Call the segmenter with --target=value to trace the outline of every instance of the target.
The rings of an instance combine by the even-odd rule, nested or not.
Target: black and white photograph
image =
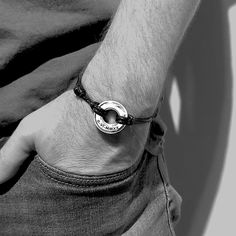
[[[236,0],[0,0],[0,236],[236,236],[234,217],[236,193],[233,182],[236,178],[236,85]]]

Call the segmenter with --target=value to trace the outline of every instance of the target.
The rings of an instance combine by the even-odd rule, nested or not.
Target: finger
[[[12,135],[5,144],[0,151],[0,184],[4,183],[15,175],[25,160],[26,160],[33,149],[33,138],[29,135],[26,134],[24,125],[20,124],[13,134]]]

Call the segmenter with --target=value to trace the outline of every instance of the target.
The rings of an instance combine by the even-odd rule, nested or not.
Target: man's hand
[[[19,168],[29,156],[31,152],[36,152],[49,164],[65,171],[82,174],[91,174],[96,175],[105,174],[122,170],[129,167],[135,162],[138,155],[142,151],[146,138],[144,133],[141,139],[128,140],[137,133],[132,127],[128,128],[120,134],[112,136],[101,133],[96,127],[93,121],[93,114],[91,109],[87,103],[77,98],[72,91],[67,91],[56,99],[24,118],[7,142],[0,151],[0,183],[4,182],[16,174]]]
[[[62,101],[61,96],[55,100],[44,106],[40,109],[32,113],[23,119],[15,131],[0,151],[0,183],[4,182],[13,176],[32,151],[36,151],[36,149],[41,156],[47,154],[50,162],[50,156],[54,154],[56,157],[57,153],[53,153],[53,149],[54,151],[59,152],[60,147],[56,147],[57,143],[55,141],[56,136],[55,129],[58,129],[60,123],[63,119],[62,114],[63,116],[62,110],[66,108],[63,103],[59,104],[59,101]],[[52,150],[48,153],[47,153],[50,148]]]

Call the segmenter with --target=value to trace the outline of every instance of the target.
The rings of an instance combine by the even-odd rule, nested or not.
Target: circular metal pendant
[[[94,118],[95,124],[99,130],[107,134],[114,134],[118,133],[124,129],[126,125],[121,124],[114,122],[116,123],[108,123],[99,115],[95,113],[94,114]],[[108,111],[114,111],[119,115],[124,117],[128,117],[128,114],[124,106],[119,103],[115,101],[105,101],[101,103],[100,102],[99,106],[104,109]]]

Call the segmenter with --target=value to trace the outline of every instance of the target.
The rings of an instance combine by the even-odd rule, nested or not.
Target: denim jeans
[[[74,174],[62,171],[49,165],[37,155],[29,161],[14,179],[0,186],[0,236],[9,235],[17,236],[24,235],[66,235],[89,236],[118,235],[131,236],[129,235],[140,236],[171,236],[175,235],[173,227],[171,212],[169,207],[172,200],[169,194],[169,181],[163,153],[163,129],[158,122],[153,122],[149,140],[141,158],[132,166],[126,170],[106,175],[94,176],[90,176]]]

